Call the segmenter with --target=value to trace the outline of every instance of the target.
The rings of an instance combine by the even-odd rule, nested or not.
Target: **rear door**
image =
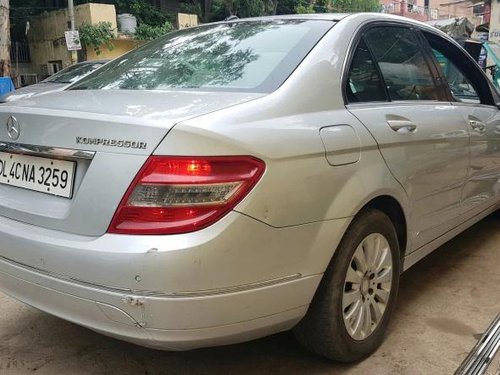
[[[441,84],[436,78],[436,70],[428,56],[424,54],[418,32],[404,25],[393,24],[387,25],[377,24],[363,30],[352,59],[345,85],[347,108],[365,125],[377,141],[380,150],[391,172],[407,192],[411,206],[413,249],[424,245],[450,229],[460,214],[461,193],[468,170],[469,134],[458,108],[450,103]]]
[[[443,81],[448,84],[452,105],[458,110],[465,125],[468,129],[471,138],[470,157],[470,166],[462,196],[463,213],[465,217],[473,215],[485,209],[496,202],[500,196],[500,118],[499,111],[496,106],[491,85],[480,69],[471,59],[468,55],[453,43],[438,35],[430,32],[423,33],[430,46],[436,64]]]

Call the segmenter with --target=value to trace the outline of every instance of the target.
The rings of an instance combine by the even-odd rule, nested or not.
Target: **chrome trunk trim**
[[[47,157],[51,158],[68,160],[77,159],[85,159],[92,160],[96,152],[63,148],[59,148],[35,145],[31,145],[5,142],[0,141],[0,152],[4,152],[42,157]]]
[[[484,374],[491,363],[497,352],[500,348],[500,313],[491,324],[455,373],[455,375],[479,375]]]

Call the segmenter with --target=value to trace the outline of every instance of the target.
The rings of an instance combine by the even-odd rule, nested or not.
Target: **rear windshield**
[[[102,66],[105,63],[87,63],[83,64],[77,64],[64,69],[53,75],[44,80],[43,82],[62,83],[71,83],[75,82],[80,79]]]
[[[317,42],[333,25],[332,21],[309,20],[268,20],[260,21],[231,22],[204,26],[174,32],[147,44],[113,61],[71,87],[72,90],[93,89],[161,90],[176,89],[197,89],[234,91],[271,92],[281,85]]]

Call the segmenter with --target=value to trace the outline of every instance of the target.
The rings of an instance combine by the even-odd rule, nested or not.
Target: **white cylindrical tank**
[[[137,20],[135,16],[131,14],[125,13],[124,14],[120,14],[117,16],[118,22],[118,28],[119,32],[129,34],[134,34],[136,30],[137,24]]]

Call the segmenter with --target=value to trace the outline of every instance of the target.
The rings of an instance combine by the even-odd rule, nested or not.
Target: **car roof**
[[[431,30],[435,28],[422,22],[405,17],[389,14],[369,12],[362,12],[358,13],[320,13],[302,14],[282,15],[268,16],[249,18],[236,18],[225,21],[215,22],[216,23],[244,22],[258,20],[279,20],[284,19],[315,20],[340,21],[344,19],[356,19],[364,21],[394,21],[417,25],[426,29]]]
[[[260,17],[256,18],[236,19],[233,21],[225,21],[228,22],[235,22],[249,20],[247,21],[254,20],[292,19],[311,20],[326,20],[334,22],[343,20],[356,22],[361,24],[365,22],[377,21],[394,22],[417,26],[421,29],[438,34],[450,40],[452,40],[448,35],[433,26],[420,21],[405,17],[389,14],[369,12],[361,12],[359,13],[321,13],[305,14],[283,15]]]
[[[260,17],[239,19],[235,19],[234,21],[257,20],[270,20],[277,19],[275,20],[284,19],[300,19],[321,20],[338,21],[350,15],[349,13],[313,13],[309,14],[294,14],[284,15],[266,16]],[[232,20],[225,22],[232,22]]]
[[[212,22],[198,25],[193,27],[195,28],[213,25],[222,24],[240,23],[256,21],[291,20],[313,20],[330,21],[335,22],[345,18],[351,14],[345,13],[313,13],[311,14],[296,14],[280,15],[266,16],[256,17],[242,18],[234,17],[221,21]]]

